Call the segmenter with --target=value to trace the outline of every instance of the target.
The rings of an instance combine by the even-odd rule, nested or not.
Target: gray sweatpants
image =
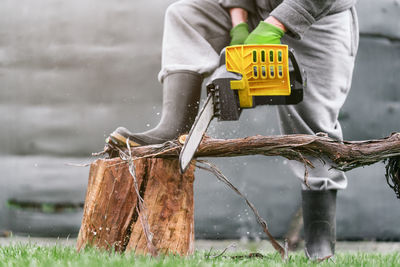
[[[281,133],[286,134],[300,133],[305,134],[327,133],[331,138],[342,139],[342,132],[338,119],[339,110],[343,105],[351,85],[352,75],[358,44],[358,27],[356,14],[354,9],[326,16],[312,25],[301,40],[297,40],[285,35],[281,41],[294,49],[300,63],[307,73],[307,88],[304,95],[304,99],[299,105],[277,106]],[[216,0],[181,0],[171,5],[166,11],[162,53],[162,67],[158,77],[161,82],[165,76],[171,73],[185,71],[193,72],[208,76],[218,67],[219,59],[219,52],[230,43],[229,31],[232,27],[230,17],[227,11],[218,4]],[[347,179],[343,172],[331,169],[327,158],[325,164],[319,160],[310,158],[314,165],[315,169],[309,169],[308,183],[312,190],[344,189],[347,185]],[[249,14],[249,25],[251,29],[256,27],[260,21],[268,17],[268,11],[263,11],[258,14]],[[304,179],[304,165],[294,161],[290,163],[296,176],[302,180]],[[307,188],[303,182],[303,189]]]

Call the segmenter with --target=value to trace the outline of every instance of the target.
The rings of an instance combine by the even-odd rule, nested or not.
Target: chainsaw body
[[[289,49],[287,45],[239,45],[226,47],[221,53],[220,62],[220,67],[216,70],[211,78],[211,82],[207,86],[207,98],[204,105],[197,116],[184,144],[179,157],[180,169],[182,173],[186,170],[192,159],[211,120],[216,117],[220,120],[238,120],[243,108],[252,108],[258,105],[287,105],[299,103],[303,98],[303,90],[306,86],[306,81],[305,74],[301,72],[295,56],[294,51]]]
[[[214,95],[214,115],[220,120],[238,120],[243,108],[252,108],[258,105],[285,105],[296,104],[302,101],[303,97],[303,90],[306,85],[306,80],[305,75],[300,69],[293,50],[289,49],[287,45],[238,45],[226,47],[221,53],[220,67],[216,70],[211,78],[211,82],[207,85],[208,94]]]

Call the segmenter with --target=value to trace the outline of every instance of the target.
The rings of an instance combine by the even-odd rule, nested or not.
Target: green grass
[[[265,258],[231,258],[232,255],[238,255],[241,253],[231,253],[215,259],[207,258],[207,252],[196,252],[194,256],[184,258],[176,256],[165,256],[157,258],[142,256],[138,257],[128,253],[124,254],[110,253],[91,248],[85,250],[78,254],[73,247],[63,246],[42,246],[31,244],[15,244],[0,247],[0,266],[19,266],[23,267],[28,266],[94,266],[147,266],[230,266],[322,266],[383,266],[387,267],[394,266],[400,266],[400,253],[394,253],[386,254],[358,253],[346,254],[340,253],[335,257],[334,261],[330,260],[319,263],[308,261],[301,252],[290,254],[290,259],[284,264],[277,253],[264,254]],[[243,251],[242,255],[247,255]]]

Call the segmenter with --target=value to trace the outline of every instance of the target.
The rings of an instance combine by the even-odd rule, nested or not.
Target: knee
[[[166,10],[165,16],[166,20],[167,20],[191,14],[190,13],[191,5],[189,4],[187,0],[182,0],[178,1],[173,3],[174,4],[169,5],[167,9]]]

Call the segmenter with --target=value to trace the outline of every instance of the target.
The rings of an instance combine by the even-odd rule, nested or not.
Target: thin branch
[[[247,197],[240,192],[227,178],[216,166],[209,162],[201,160],[197,162],[204,165],[196,165],[198,168],[206,170],[214,174],[220,181],[224,183],[244,200],[249,207],[255,215],[256,219],[269,239],[272,245],[277,252],[279,252],[283,260],[287,260],[287,250],[279,244],[269,231],[266,221],[262,218],[252,202],[249,201]]]
[[[136,207],[137,212],[141,223],[144,235],[145,235],[147,246],[152,256],[154,257],[158,256],[158,252],[152,241],[153,237],[153,233],[150,231],[150,227],[148,221],[144,200],[140,194],[140,189],[139,191],[138,183],[136,177],[136,172],[135,168],[134,159],[132,156],[131,149],[129,145],[129,140],[128,138],[126,143],[128,150],[128,156],[127,160],[128,160],[129,171],[134,181],[134,186],[138,200],[138,204]]]

